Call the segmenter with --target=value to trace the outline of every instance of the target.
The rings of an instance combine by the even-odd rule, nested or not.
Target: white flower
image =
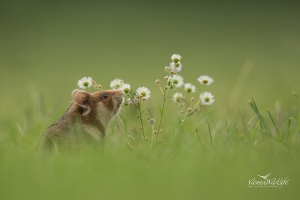
[[[116,78],[118,79],[113,79],[115,80],[111,81],[110,86],[112,89],[119,89],[123,84],[123,80]]]
[[[171,57],[171,58],[175,63],[181,60],[182,57],[178,54],[173,54]]]
[[[196,87],[190,83],[185,83],[187,84],[184,84],[185,91],[189,93],[192,92],[194,93],[196,91]]]
[[[200,96],[200,100],[202,105],[211,105],[214,101],[213,97],[214,99],[214,96],[209,92],[203,92],[205,93],[201,93]]]
[[[130,92],[131,88],[132,87],[128,84],[124,84],[119,88],[123,93],[127,93]]]
[[[182,66],[181,62],[172,62],[171,64],[170,62],[170,67],[171,71],[178,72],[180,72],[182,70]]]
[[[173,100],[176,102],[180,102],[183,98],[183,95],[180,93],[175,93],[173,96]]]
[[[202,75],[204,76],[201,76],[197,79],[200,83],[204,85],[208,85],[212,84],[214,80],[210,77],[206,75]]]
[[[84,89],[91,87],[93,83],[93,81],[91,77],[83,77],[83,78],[79,80],[77,84],[79,88]]]
[[[169,81],[171,84],[171,86],[180,87],[184,84],[183,79],[183,77],[179,75],[175,74],[175,75],[169,77]]]
[[[147,100],[150,96],[150,90],[148,88],[144,87],[139,87],[136,91],[137,95],[144,100]]]

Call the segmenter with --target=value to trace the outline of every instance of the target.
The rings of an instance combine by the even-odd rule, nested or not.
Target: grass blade
[[[268,113],[271,120],[275,128],[277,133],[281,138],[282,139],[283,139],[281,134],[280,133],[280,132],[277,125],[274,120],[270,112],[269,111],[268,109]]]
[[[206,152],[207,150],[203,144],[198,132],[198,129],[196,129],[196,134],[201,146],[203,147]]]
[[[207,123],[209,129],[209,133],[211,144],[212,147],[213,145],[213,141],[212,137],[211,128],[209,122],[208,123],[207,119],[205,119]]]

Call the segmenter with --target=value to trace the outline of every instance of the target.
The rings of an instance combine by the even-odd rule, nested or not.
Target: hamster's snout
[[[114,98],[117,102],[117,104],[122,104],[123,100],[123,94],[121,90],[118,90],[114,96]]]
[[[123,102],[123,94],[121,90],[119,90],[115,93],[114,98],[115,99],[117,103],[115,112],[113,113],[116,114],[120,109],[121,105]]]

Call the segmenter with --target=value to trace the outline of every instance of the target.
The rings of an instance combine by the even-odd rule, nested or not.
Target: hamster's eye
[[[102,95],[102,98],[106,99],[106,97],[107,99],[109,95],[105,93]]]

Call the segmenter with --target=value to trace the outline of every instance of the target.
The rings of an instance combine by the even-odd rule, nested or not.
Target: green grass
[[[82,145],[82,147],[65,151],[59,151],[51,155],[38,150],[38,144],[42,131],[48,124],[49,119],[41,119],[42,113],[37,112],[31,116],[33,120],[31,124],[1,124],[0,153],[1,164],[0,169],[1,199],[90,199],[94,198],[99,199],[197,199],[201,198],[230,199],[241,199],[264,198],[267,194],[267,199],[280,198],[296,199],[299,180],[298,168],[299,164],[299,118],[283,117],[279,115],[270,117],[267,113],[262,114],[253,101],[249,106],[254,108],[252,112],[243,113],[243,110],[230,117],[209,112],[210,107],[206,107],[205,112],[197,114],[188,119],[174,142],[173,137],[179,126],[176,122],[176,117],[167,119],[163,126],[164,132],[151,145],[151,140],[143,141],[138,125],[139,118],[127,120],[130,132],[136,140],[136,144],[129,138],[120,120],[116,118],[111,124],[105,144],[93,143]],[[248,188],[248,181],[253,178],[258,179],[257,175],[264,175],[269,173],[276,178],[289,178],[289,184],[280,189],[276,188]],[[124,107],[121,115],[128,119],[132,108]],[[170,109],[165,116],[172,116]],[[278,113],[285,114],[281,109]]]

